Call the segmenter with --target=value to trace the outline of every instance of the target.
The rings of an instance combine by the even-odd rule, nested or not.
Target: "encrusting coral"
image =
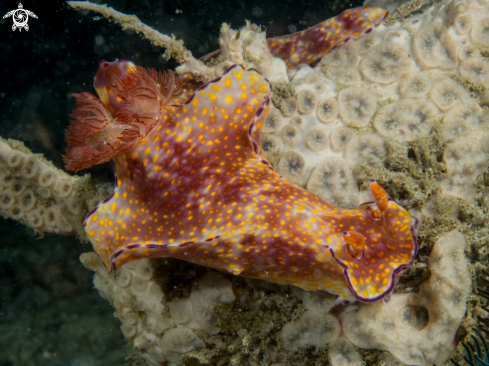
[[[95,185],[88,174],[82,177],[72,176],[59,169],[40,155],[35,155],[21,142],[14,140],[5,140],[0,137],[0,214],[5,218],[10,218],[20,222],[42,234],[48,233],[66,235],[77,235],[85,239],[82,223],[87,213],[95,207],[101,200],[109,195],[112,186],[107,184]]]
[[[484,0],[447,0],[436,4],[412,2],[395,11],[384,23],[366,21],[369,8],[358,10],[363,33],[348,37],[347,21],[355,9],[310,31],[268,41],[260,28],[249,23],[238,32],[223,24],[219,51],[200,61],[176,41],[111,8],[83,2],[69,2],[75,7],[93,10],[162,44],[182,65],[176,69],[183,94],[173,93],[155,108],[143,103],[131,111],[138,141],[116,157],[117,191],[88,216],[87,231],[107,267],[94,252],[83,255],[81,261],[96,273],[94,283],[100,294],[111,302],[122,322],[121,330],[133,348],[133,358],[150,365],[243,364],[272,364],[391,365],[442,365],[456,348],[454,360],[459,363],[462,345],[456,346],[465,330],[486,318],[483,305],[488,301],[472,292],[470,284],[485,268],[488,257],[489,213],[488,144],[488,83],[486,22],[489,17],[489,6]],[[310,275],[294,264],[283,270],[290,275],[274,273],[270,261],[283,260],[282,253],[260,251],[253,238],[242,239],[246,226],[282,225],[266,246],[295,229],[293,237],[308,236],[318,217],[311,215],[287,225],[278,207],[285,202],[294,215],[318,199],[302,189],[306,189],[346,216],[364,201],[375,201],[362,207],[372,215],[370,220],[363,218],[354,229],[330,226],[341,249],[329,253],[345,265],[346,284],[332,281],[325,289],[342,297],[344,288],[361,300],[375,300],[379,285],[382,299],[371,304],[339,305],[334,296],[232,275],[239,274],[310,288],[296,279]],[[392,235],[410,237],[405,254],[394,248],[387,258],[384,251],[364,252],[367,234],[357,227],[364,225],[375,234],[376,221],[392,225],[388,211],[394,208],[410,221]],[[223,183],[238,181],[244,188],[233,193],[246,204],[235,212],[237,238],[229,238],[252,264],[241,268],[241,253],[219,246],[226,238],[221,239],[219,202],[227,198]],[[328,53],[314,54],[302,43],[314,38],[325,27],[338,30],[333,50],[330,39],[325,40]],[[302,202],[273,194],[268,207],[256,206],[254,193],[261,199],[274,191],[261,176],[279,182]],[[131,66],[104,83],[129,104],[138,104],[121,90],[125,78],[133,77]],[[172,252],[177,257],[199,263],[228,269],[228,274],[193,265],[166,258],[130,260]],[[107,109],[106,120],[115,124],[118,99],[99,93],[103,102],[89,101]],[[218,152],[224,142],[237,159],[220,172]],[[78,112],[75,119],[89,124],[93,107]],[[220,122],[228,120],[237,133],[219,131]],[[306,253],[310,240],[304,239],[292,256]],[[152,206],[161,199],[172,203],[160,213]],[[142,115],[159,123],[153,128],[138,120]],[[390,271],[405,270],[402,276],[385,276],[386,262]],[[183,223],[187,220],[211,220],[200,226]],[[193,249],[200,239],[203,256],[195,256]],[[133,91],[149,85],[127,82]],[[421,222],[417,227],[401,206]],[[159,198],[150,188],[164,188]],[[374,8],[375,20],[386,14]],[[258,255],[245,254],[251,244]],[[399,203],[389,201],[381,186]],[[304,52],[304,57],[293,50],[295,44]],[[190,197],[180,203],[169,198]],[[382,286],[390,279],[395,288]],[[283,41],[286,47],[268,46]],[[237,120],[244,109],[248,117]],[[198,168],[202,182],[193,175]],[[207,229],[196,238],[195,230]],[[413,246],[415,233],[420,247]],[[255,219],[253,211],[264,209]],[[203,159],[192,157],[195,150]],[[90,135],[84,144],[97,138]],[[153,178],[160,175],[169,182]],[[174,276],[182,274],[178,284]]]
[[[435,245],[428,263],[432,278],[421,285],[418,293],[393,294],[388,302],[381,301],[356,307],[336,306],[333,313],[329,313],[335,302],[334,296],[258,281],[233,277],[197,266],[189,278],[190,288],[171,298],[165,290],[167,286],[158,287],[158,278],[172,276],[167,271],[176,267],[169,259],[139,260],[123,265],[115,272],[109,272],[94,253],[86,253],[80,258],[85,265],[96,272],[94,283],[102,296],[110,301],[122,322],[121,331],[132,343],[139,355],[151,365],[167,360],[172,364],[183,364],[179,356],[186,355],[184,364],[191,364],[190,359],[197,359],[204,364],[212,364],[217,360],[227,358],[237,364],[248,356],[249,361],[268,364],[300,364],[295,354],[311,347],[328,349],[327,359],[334,365],[362,365],[362,355],[355,347],[385,349],[394,354],[390,358],[409,364],[423,365],[444,364],[453,350],[453,338],[464,316],[466,299],[471,290],[471,278],[463,251],[466,243],[462,235],[455,230],[441,237]],[[234,353],[223,344],[233,344]],[[349,339],[339,338],[341,331]]]

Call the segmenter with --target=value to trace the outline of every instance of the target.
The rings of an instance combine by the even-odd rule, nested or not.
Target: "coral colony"
[[[92,242],[95,251],[81,255],[82,264],[95,272],[94,283],[101,296],[111,302],[136,361],[152,365],[240,364],[261,365],[442,365],[450,359],[453,364],[487,364],[487,343],[475,327],[487,322],[487,289],[472,290],[472,277],[487,273],[489,213],[488,144],[489,67],[486,58],[489,47],[489,4],[484,0],[445,0],[435,5],[415,0],[390,13],[379,8],[365,7],[348,10],[305,31],[269,39],[259,27],[249,23],[238,31],[222,25],[218,50],[198,60],[178,40],[156,32],[136,18],[107,7],[85,2],[68,2],[72,7],[91,10],[145,36],[181,64],[174,72],[143,69],[129,61],[101,62],[94,82],[99,98],[87,92],[76,94],[77,106],[66,134],[65,168],[76,171],[109,161],[115,162],[116,187],[94,184],[89,177],[70,176],[14,140],[0,140],[0,213],[44,233],[77,235]]]

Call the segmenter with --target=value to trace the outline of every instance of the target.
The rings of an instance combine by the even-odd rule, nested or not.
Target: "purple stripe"
[[[364,33],[367,34],[373,31],[373,28],[370,28]]]
[[[161,119],[161,112],[160,115],[158,119],[158,122],[154,123],[148,130],[145,136],[147,136],[158,124]]]
[[[212,81],[210,82],[205,84],[201,86],[194,91],[194,96],[195,94],[195,93],[204,89],[211,83],[212,83]]]
[[[142,246],[139,244],[133,244],[126,247],[128,249],[132,249],[137,248]]]
[[[191,97],[183,104],[188,104],[194,99],[195,95],[195,93],[191,95]]]
[[[236,65],[233,65],[226,70],[223,75],[225,75],[235,68],[238,67],[240,67],[244,69],[245,70],[246,70],[243,65],[239,64],[234,64]]]
[[[256,115],[258,117],[260,117],[263,112],[264,108],[263,103],[262,106],[257,110]]]
[[[115,192],[113,193],[108,197],[102,201],[102,203],[106,203],[113,198],[113,197],[115,193]],[[117,184],[117,178],[116,180],[116,186]]]
[[[145,246],[146,248],[151,249],[164,249],[168,247],[170,245],[166,244],[162,245],[154,244],[149,244]]]
[[[88,213],[84,221],[84,224],[88,221],[89,217],[93,215],[97,210],[98,209],[98,205]]]
[[[249,127],[248,134],[251,139],[252,134],[252,130],[254,126],[254,124],[256,123],[252,122]]]
[[[151,249],[157,249],[161,246],[154,244],[148,244],[147,246],[146,244],[146,248]]]
[[[257,73],[261,76],[263,75],[256,69],[252,68],[251,68],[246,71],[253,71]]]

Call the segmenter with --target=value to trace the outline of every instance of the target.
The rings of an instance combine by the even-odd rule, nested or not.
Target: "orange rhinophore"
[[[388,196],[386,192],[375,180],[371,180],[370,183],[370,188],[373,194],[375,199],[375,203],[381,212],[386,211],[389,205]]]
[[[67,145],[63,159],[66,169],[76,171],[109,161],[119,152],[127,151],[136,146],[155,124],[159,122],[162,114],[162,108],[175,96],[182,92],[179,80],[172,71],[157,72],[153,69],[146,69],[136,66],[130,62],[121,60],[112,62],[102,61],[94,81],[95,86],[101,100],[89,93],[72,94],[77,100],[77,107],[71,115],[72,119],[65,136]]]

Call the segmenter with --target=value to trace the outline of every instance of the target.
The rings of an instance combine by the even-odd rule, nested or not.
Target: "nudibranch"
[[[356,39],[371,32],[375,26],[379,25],[388,15],[388,11],[375,7],[360,7],[352,9],[346,10],[337,16],[329,19],[303,31],[297,32],[290,35],[267,39],[268,44],[271,54],[279,57],[283,59],[289,68],[297,65],[301,63],[307,64],[311,64],[322,58],[328,51],[342,43],[352,39]]]
[[[112,269],[135,259],[154,257],[173,257],[236,274],[283,284],[291,284],[307,290],[326,291],[338,296],[338,301],[374,301],[383,297],[393,289],[399,274],[410,266],[417,251],[414,229],[417,223],[404,209],[387,196],[386,192],[373,180],[370,185],[376,201],[363,204],[355,209],[343,209],[329,205],[313,194],[293,184],[278,174],[267,161],[260,148],[260,131],[269,111],[272,89],[268,81],[255,70],[233,65],[220,77],[195,89],[188,99],[180,103],[163,105],[159,119],[147,129],[146,135],[129,151],[121,151],[114,156],[116,180],[115,192],[89,213],[84,224],[87,235],[106,266]],[[127,83],[118,75],[106,87],[112,88],[115,98],[105,98],[105,102],[111,104],[126,93],[123,89]],[[86,123],[91,117],[77,110],[75,123]],[[85,97],[90,106],[99,106],[92,97]]]
[[[279,57],[284,60],[288,68],[295,66],[301,63],[308,64],[312,64],[321,59],[330,50],[339,45],[352,39],[356,39],[371,32],[377,26],[386,18],[389,12],[377,7],[358,7],[352,9],[346,10],[335,17],[331,18],[305,30],[288,35],[271,38],[267,38],[269,49],[272,55]],[[218,56],[220,51],[216,51],[203,57],[202,59]]]

